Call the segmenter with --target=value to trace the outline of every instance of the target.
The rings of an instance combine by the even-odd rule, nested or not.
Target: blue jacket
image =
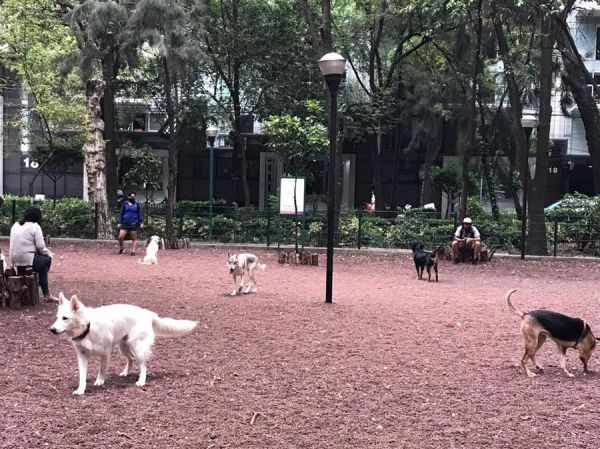
[[[141,208],[140,204],[136,202],[132,204],[128,201],[125,201],[122,205],[120,211],[118,219],[118,223],[124,226],[129,226],[138,225],[143,223],[143,217]]]

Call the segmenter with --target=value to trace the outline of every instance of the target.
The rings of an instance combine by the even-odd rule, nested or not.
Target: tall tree
[[[232,166],[232,188],[230,202],[237,201],[240,186],[244,205],[250,206],[251,198],[247,175],[247,161],[243,139],[244,128],[252,128],[254,118],[258,116],[264,118],[274,113],[284,113],[282,100],[291,99],[299,105],[310,97],[295,100],[289,93],[310,92],[309,82],[299,83],[297,81],[310,79],[305,62],[307,53],[305,40],[302,36],[290,2],[266,2],[259,0],[224,0],[217,2],[210,2],[201,20],[197,22],[202,28],[197,32],[206,56],[204,67],[207,80],[204,91],[214,107],[214,114],[230,125],[233,143]],[[277,111],[269,110],[276,104]]]
[[[577,49],[572,33],[567,24],[564,14],[554,14],[553,18],[557,27],[557,45],[562,57],[563,67],[562,80],[567,85],[575,100],[584,125],[588,149],[591,159],[594,187],[594,192],[600,195],[600,110],[588,86],[593,86],[594,94],[600,94],[600,90],[590,73]]]
[[[130,2],[118,3],[114,1],[84,0],[67,11],[65,18],[76,38],[78,49],[67,62],[66,67],[77,68],[85,82],[86,110],[88,126],[88,139],[84,145],[84,158],[88,195],[88,199],[93,206],[98,208],[98,232],[100,237],[108,238],[112,236],[108,205],[108,191],[112,197],[116,192],[116,154],[114,146],[114,136],[110,136],[107,152],[106,122],[110,122],[108,126],[109,132],[113,132],[114,115],[113,102],[110,96],[114,89],[114,80],[106,69],[106,60],[113,60],[109,55],[121,48],[121,41],[128,22]],[[108,89],[109,95],[105,103],[103,99]]]
[[[13,121],[13,125],[24,130],[29,139],[39,167],[29,186],[29,194],[33,195],[33,183],[40,173],[45,173],[52,178],[56,186],[56,178],[65,166],[62,162],[69,161],[69,165],[78,156],[71,151],[73,142],[77,142],[85,132],[85,120],[83,104],[84,95],[79,74],[73,73],[63,76],[58,62],[76,48],[76,42],[68,27],[63,24],[60,16],[57,12],[53,0],[6,0],[0,4],[0,16],[4,18],[3,25],[0,29],[0,39],[6,46],[0,53],[0,63],[15,74],[28,95],[27,114]]]
[[[177,184],[178,158],[179,150],[178,145],[187,104],[199,93],[195,90],[199,79],[195,70],[199,60],[198,42],[192,38],[193,20],[199,12],[200,2],[192,0],[140,0],[130,22],[130,31],[137,36],[136,40],[139,50],[148,58],[154,61],[158,83],[157,100],[163,105],[166,116],[166,131],[168,135],[168,164],[167,209],[165,237],[171,247],[175,247],[174,219]]]
[[[105,151],[107,198],[110,205],[116,205],[116,192],[118,183],[117,160],[115,141],[115,128],[116,120],[115,99],[119,71],[127,62],[131,63],[134,55],[127,26],[129,18],[136,3],[135,0],[81,0],[74,2],[72,9],[67,14],[67,21],[77,37],[79,44],[79,49],[70,62],[77,64],[83,73],[84,79],[88,79],[92,76],[102,81],[102,93],[100,103],[101,118],[104,124],[103,133]],[[57,2],[63,6],[68,2]]]

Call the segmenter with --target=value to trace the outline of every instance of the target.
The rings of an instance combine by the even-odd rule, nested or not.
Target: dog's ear
[[[230,249],[229,251],[228,249],[227,257],[229,258],[231,255]]]
[[[62,291],[60,291],[58,296],[59,304],[63,305],[62,304],[67,301],[67,299],[64,295]]]
[[[81,304],[78,299],[76,295],[72,295],[71,299],[70,300],[70,305],[72,310],[75,311],[79,310]]]

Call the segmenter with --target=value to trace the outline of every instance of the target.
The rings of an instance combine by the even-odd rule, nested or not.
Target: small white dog
[[[173,337],[182,336],[190,332],[196,327],[197,323],[193,321],[159,317],[155,312],[135,306],[124,304],[109,305],[96,308],[85,307],[74,294],[68,301],[61,291],[59,295],[57,318],[49,330],[55,334],[67,334],[76,350],[79,372],[79,384],[73,395],[83,395],[86,387],[88,361],[91,356],[100,356],[100,369],[94,385],[101,386],[105,383],[109,361],[113,348],[118,345],[121,353],[126,357],[127,362],[121,376],[127,376],[134,360],[139,364],[140,370],[137,386],[145,386],[147,371],[146,362],[150,355],[155,336]]]
[[[2,263],[2,274],[4,273],[7,267],[6,264],[6,259],[0,248],[0,260]]]
[[[150,240],[146,248],[146,253],[143,259],[139,259],[139,263],[148,265],[151,264],[158,264],[157,255],[159,248],[160,237],[153,235]]]
[[[227,264],[229,271],[233,278],[234,288],[230,295],[234,296],[240,293],[248,293],[257,291],[254,275],[257,268],[264,270],[266,268],[266,264],[260,263],[258,258],[255,254],[246,253],[232,254],[228,252],[228,259]],[[244,275],[247,274],[250,282],[244,291]],[[237,281],[238,276],[240,279],[240,284],[238,288]]]

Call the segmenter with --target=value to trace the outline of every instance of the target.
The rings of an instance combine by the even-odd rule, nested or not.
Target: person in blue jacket
[[[132,241],[132,247],[131,256],[136,256],[137,234],[138,229],[143,229],[143,217],[141,205],[136,202],[136,192],[130,192],[127,201],[123,202],[119,213],[118,222],[119,234],[118,238],[119,244],[119,254],[123,254],[124,248],[124,240],[128,233]]]

